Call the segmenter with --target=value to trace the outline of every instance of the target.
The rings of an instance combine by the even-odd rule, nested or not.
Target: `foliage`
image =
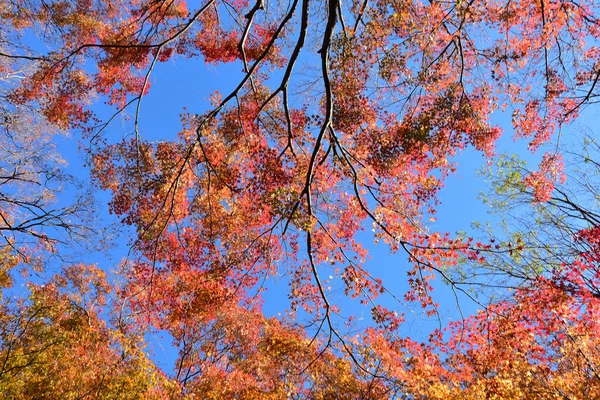
[[[13,61],[2,52],[11,47],[11,38],[5,37],[10,30],[0,32],[0,122],[0,248],[3,253],[8,251],[36,269],[47,260],[49,251],[64,259],[71,257],[76,244],[91,249],[100,249],[102,240],[98,230],[89,225],[92,202],[91,194],[75,176],[66,172],[67,164],[57,149],[57,142],[67,134],[45,118],[36,104],[16,102],[11,98],[27,75],[36,70],[37,63],[23,65]]]
[[[498,191],[512,206],[514,194],[530,194],[539,218],[550,218],[563,243],[531,230],[498,242],[434,231],[427,224],[439,204],[438,194],[463,150],[470,146],[492,162],[497,139],[512,128],[496,124],[491,114],[510,113],[515,139],[526,139],[535,153],[597,97],[600,25],[595,2],[547,1],[428,2],[417,0],[251,2],[210,0],[194,5],[181,0],[155,1],[17,0],[0,5],[0,235],[0,288],[12,293],[18,267],[33,263],[35,274],[17,301],[3,295],[0,388],[7,397],[123,398],[334,398],[445,397],[598,396],[595,352],[597,344],[597,215],[561,192],[565,167],[558,151],[546,152],[533,172],[502,160]],[[501,275],[512,292],[446,332],[435,332],[426,344],[401,336],[400,298],[367,265],[368,250],[358,236],[367,229],[406,259],[409,288],[402,300],[431,316],[439,313],[431,293],[435,276],[460,289],[463,284],[480,285],[479,271]],[[167,133],[154,142],[143,137],[144,104],[161,64],[174,60],[218,67],[230,62],[243,71],[232,91],[204,93],[211,98],[205,109],[182,112],[180,133]],[[109,208],[132,245],[127,257],[111,275],[93,265],[54,259],[59,243],[67,247],[86,240],[95,244],[99,215],[86,222],[93,204],[85,188],[66,206],[60,192],[64,186],[77,187],[54,147],[60,131],[81,138],[93,186],[110,194]],[[171,337],[178,358],[170,371],[161,371],[149,357],[144,344],[149,333],[162,331]],[[263,295],[274,278],[287,284],[289,305],[283,317],[268,317],[263,310]],[[359,324],[353,299],[370,308],[372,322]],[[113,134],[119,116],[123,119],[123,134]],[[552,220],[556,210],[566,213],[566,219]],[[573,210],[584,223],[571,223]]]
[[[537,398],[541,399],[594,398],[600,396],[600,383],[598,351],[599,342],[598,309],[600,303],[598,257],[598,227],[578,232],[574,242],[585,242],[590,250],[578,254],[573,264],[557,266],[550,277],[535,278],[531,284],[519,290],[508,300],[492,304],[478,314],[448,327],[450,338],[445,343],[437,339],[424,351],[415,352],[408,348],[410,356],[405,358],[411,372],[402,375],[407,381],[408,391],[416,398],[423,396],[430,398]]]
[[[150,361],[144,353],[140,337],[122,330],[110,329],[99,310],[104,306],[111,288],[105,280],[105,274],[93,266],[77,265],[65,269],[46,284],[40,285],[29,284],[29,300],[4,301],[0,313],[2,323],[0,349],[0,391],[4,397],[18,399],[45,398],[164,398],[164,392],[174,386]]]

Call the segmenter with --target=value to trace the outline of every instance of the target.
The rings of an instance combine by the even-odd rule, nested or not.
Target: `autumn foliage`
[[[0,3],[0,393],[7,398],[189,398],[213,399],[562,398],[600,398],[600,246],[599,223],[592,204],[562,197],[567,168],[556,144],[587,105],[595,102],[600,71],[598,6],[592,1],[338,1],[204,1],[196,4],[178,0],[16,1]],[[528,200],[532,226],[549,214],[562,239],[559,252],[524,239],[522,232],[510,232],[504,239],[436,231],[432,226],[446,179],[455,172],[464,150],[475,150],[491,165],[506,167],[496,154],[497,140],[508,135],[541,159],[533,171],[513,167],[494,181],[497,195]],[[179,131],[144,124],[155,84],[166,76],[162,67],[190,63],[200,75],[233,65],[240,74],[226,73],[200,97],[201,108],[185,108],[176,95],[160,101],[182,104]],[[406,308],[443,322],[433,282],[437,279],[478,302],[478,309],[420,339],[403,331]],[[368,258],[372,240],[385,245],[403,264],[392,268],[408,285],[404,292],[394,292]],[[75,159],[74,150],[59,152],[63,140],[70,140],[85,158],[85,172],[70,172],[64,160]],[[111,254],[111,264],[101,268],[82,255]],[[165,345],[173,355],[166,366],[151,349]],[[483,302],[463,288],[470,286],[489,289]],[[272,292],[280,293],[280,314],[269,308]],[[90,193],[108,195],[108,215]],[[126,255],[110,245],[111,240],[127,244]],[[503,279],[501,284],[480,280],[485,274]],[[182,83],[199,77],[180,76]]]

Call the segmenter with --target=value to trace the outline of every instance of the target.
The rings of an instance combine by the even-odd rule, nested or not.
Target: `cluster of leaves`
[[[518,232],[511,240],[486,243],[429,229],[427,222],[438,206],[438,194],[462,150],[470,146],[492,161],[496,141],[507,128],[493,124],[492,113],[512,111],[512,128],[535,152],[595,98],[600,71],[598,6],[592,1],[462,1],[440,2],[394,0],[257,2],[209,0],[193,6],[181,0],[57,1],[16,0],[0,6],[0,235],[0,284],[5,292],[16,291],[14,270],[21,264],[50,260],[60,242],[69,245],[94,232],[81,223],[92,203],[84,195],[68,206],[52,199],[75,179],[62,172],[61,160],[53,148],[59,130],[82,135],[93,185],[111,194],[109,208],[130,235],[131,251],[112,278],[91,264],[66,265],[57,276],[36,268],[43,283],[30,281],[17,300],[4,296],[0,317],[0,393],[13,398],[48,397],[216,398],[261,398],[520,397],[525,393],[539,397],[598,398],[597,348],[598,344],[598,219],[578,202],[555,196],[565,178],[560,154],[546,152],[536,172],[513,168],[497,185],[500,194],[528,194],[542,216],[545,204],[578,213],[586,224],[556,224],[570,253],[560,258],[548,245],[539,251]],[[516,290],[511,298],[489,304],[483,311],[422,343],[400,336],[399,298],[366,265],[368,252],[357,237],[369,225],[377,238],[406,257],[409,288],[403,299],[435,316],[432,279],[439,276],[456,288],[475,283],[481,271],[503,276]],[[144,139],[140,127],[145,100],[159,64],[175,59],[219,66],[234,62],[243,74],[230,93],[214,93],[208,111],[182,114],[182,130],[153,141]],[[161,370],[150,360],[144,344],[147,333],[168,332],[179,355],[170,373]],[[264,282],[278,276],[289,285],[286,317],[267,317],[263,311]],[[371,307],[372,325],[360,326],[347,301],[332,297],[326,277],[347,297]],[[110,135],[117,115],[134,115],[123,136]],[[305,62],[309,74],[293,73]],[[398,301],[391,305],[381,300],[386,295]]]

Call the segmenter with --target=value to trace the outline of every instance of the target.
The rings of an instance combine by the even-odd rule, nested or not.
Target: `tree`
[[[365,333],[366,359],[381,360],[380,370],[387,380],[397,384],[407,398],[457,399],[504,398],[566,399],[595,398],[600,395],[600,361],[597,356],[599,343],[598,329],[600,298],[598,188],[598,144],[592,135],[584,134],[582,140],[561,147],[565,158],[567,179],[548,193],[547,200],[541,201],[536,187],[529,186],[521,177],[531,176],[524,161],[515,156],[502,155],[488,172],[493,184],[492,192],[484,198],[502,218],[503,229],[494,229],[487,243],[478,244],[477,257],[446,272],[451,284],[479,301],[483,308],[476,315],[451,323],[441,332],[436,332],[424,343],[383,332],[378,335]],[[558,152],[554,157],[563,161]],[[477,288],[469,293],[469,286]]]
[[[70,257],[75,244],[100,249],[101,235],[89,224],[90,209],[93,205],[90,191],[74,176],[66,172],[67,165],[57,148],[57,137],[68,134],[48,120],[34,104],[12,101],[12,96],[25,78],[37,68],[37,64],[23,64],[8,57],[4,52],[19,46],[10,35],[11,30],[2,30],[0,37],[0,131],[0,252],[9,251],[38,270],[45,257],[40,255],[40,251],[50,251],[63,258]],[[95,239],[97,244],[90,245]]]
[[[437,195],[461,150],[470,145],[489,158],[504,128],[494,125],[491,113],[510,110],[517,138],[526,138],[535,151],[596,96],[598,53],[593,44],[599,35],[596,4],[568,2],[394,2],[385,0],[343,3],[335,0],[322,4],[307,0],[276,3],[210,0],[194,7],[182,1],[13,1],[0,9],[5,36],[0,55],[10,73],[23,70],[23,76],[2,100],[10,109],[30,108],[58,128],[80,132],[86,142],[92,178],[98,187],[111,192],[110,211],[133,229],[132,254],[120,271],[125,280],[113,293],[121,307],[108,331],[136,326],[169,332],[179,353],[175,375],[181,395],[214,391],[213,397],[291,396],[328,398],[344,392],[349,397],[383,397],[411,389],[394,373],[381,374],[381,368],[396,359],[390,343],[403,319],[393,306],[376,303],[387,290],[386,284],[364,266],[367,252],[356,236],[368,226],[394,251],[403,251],[411,265],[407,270],[411,289],[404,297],[434,315],[438,309],[430,294],[432,275],[451,280],[449,272],[461,260],[481,260],[483,247],[471,239],[428,230],[426,221],[436,212]],[[236,63],[244,75],[231,92],[213,94],[209,111],[184,113],[181,131],[156,141],[145,140],[140,129],[144,101],[160,63],[177,58],[218,65]],[[289,283],[289,321],[266,318],[261,311],[262,281],[283,274]],[[334,281],[347,296],[372,306],[373,326],[354,338],[343,333],[354,324],[327,288]],[[552,154],[546,154],[537,172],[521,177],[521,183],[534,189],[537,200],[545,200],[561,173]],[[133,115],[129,130],[120,138],[109,134],[116,116],[129,112]],[[303,62],[319,66],[307,75],[295,73]],[[106,119],[95,103],[103,100],[114,110]],[[283,350],[271,350],[269,339],[278,343]],[[400,362],[404,375],[413,370]],[[290,362],[292,353],[303,362]]]
[[[0,333],[0,391],[4,397],[16,399],[47,398],[132,398],[165,398],[169,392],[175,393],[176,384],[168,380],[151,362],[143,351],[141,338],[134,332],[110,328],[107,320],[102,318],[101,311],[112,288],[105,280],[105,273],[92,266],[79,265],[67,268],[43,285],[29,285],[30,296],[28,300],[4,301],[0,310],[0,319],[2,326]]]
[[[507,398],[566,399],[595,398],[600,395],[600,362],[597,349],[600,343],[598,320],[600,301],[600,274],[598,266],[598,239],[599,227],[578,231],[573,238],[573,244],[586,246],[587,250],[578,253],[571,264],[558,264],[551,275],[532,278],[529,284],[517,290],[511,298],[491,304],[483,311],[463,321],[451,324],[447,329],[448,338],[444,340],[439,336],[433,337],[427,345],[407,340],[379,340],[371,347],[375,353],[390,353],[382,369],[392,378],[403,382],[405,392],[413,398],[465,398],[469,399],[492,398],[502,399]]]
[[[552,155],[544,158],[543,162],[559,184],[547,188],[547,182],[542,179],[537,186],[529,185],[529,178],[537,173],[531,170],[526,161],[513,154],[502,154],[497,157],[494,164],[482,171],[487,180],[493,184],[489,193],[482,194],[482,199],[501,220],[496,226],[483,226],[479,224],[481,239],[477,257],[463,267],[446,270],[448,274],[457,286],[462,286],[466,291],[469,284],[476,283],[479,294],[486,292],[482,288],[501,288],[494,296],[503,296],[507,289],[514,289],[532,282],[541,277],[551,275],[563,265],[573,265],[579,257],[590,250],[588,241],[578,239],[583,231],[597,227],[600,219],[597,202],[598,196],[598,166],[599,146],[591,132],[583,131],[564,140],[562,144],[557,144]],[[539,196],[541,186],[545,194],[542,200]]]
[[[458,286],[476,285],[479,293],[485,288],[493,288],[495,299],[476,315],[448,326],[443,340],[438,335],[425,345],[406,340],[385,342],[385,350],[392,349],[405,364],[388,366],[389,374],[402,372],[407,392],[416,398],[423,396],[430,398],[553,398],[562,399],[595,398],[600,395],[600,361],[597,356],[600,295],[598,193],[598,145],[594,137],[587,133],[562,146],[566,164],[566,180],[547,194],[547,200],[541,202],[536,186],[530,186],[520,178],[530,176],[525,162],[515,157],[502,156],[491,171],[493,191],[486,199],[504,219],[505,237],[496,230],[488,245],[482,246],[479,261],[456,274],[454,284]],[[507,289],[517,289],[511,294]],[[557,153],[555,159],[563,159]]]

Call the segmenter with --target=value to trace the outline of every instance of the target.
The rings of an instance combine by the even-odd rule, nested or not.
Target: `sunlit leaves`
[[[458,396],[522,397],[526,387],[541,393],[551,384],[557,393],[571,393],[561,379],[588,385],[578,377],[565,377],[561,362],[586,368],[572,346],[593,348],[595,322],[584,318],[582,310],[594,311],[596,231],[576,229],[578,248],[588,246],[568,260],[527,263],[528,257],[539,254],[527,247],[527,234],[489,243],[460,235],[432,231],[439,195],[462,153],[469,146],[489,159],[494,156],[496,141],[509,128],[497,125],[494,114],[511,113],[515,137],[526,139],[534,152],[594,100],[598,75],[598,53],[593,44],[599,35],[595,3],[505,1],[16,1],[1,7],[2,142],[6,163],[0,165],[3,180],[0,230],[9,232],[1,249],[0,286],[9,288],[17,261],[27,261],[34,253],[45,261],[55,249],[56,240],[46,237],[47,226],[75,231],[70,215],[80,219],[84,206],[49,212],[46,206],[67,177],[58,173],[59,158],[51,150],[53,132],[45,127],[72,131],[84,138],[92,182],[110,194],[109,210],[125,228],[130,250],[115,277],[82,265],[65,267],[57,277],[40,277],[45,283],[29,283],[30,299],[5,306],[3,317],[16,333],[4,332],[5,358],[24,386],[13,389],[16,396],[33,390],[27,384],[63,396],[113,396],[113,387],[133,395],[194,396],[203,398],[383,398],[406,393],[431,398]],[[449,282],[461,263],[473,266],[473,272],[501,259],[503,271],[528,286],[519,289],[511,299],[493,303],[462,326],[451,326],[448,344],[435,332],[427,345],[399,337],[403,316],[383,303],[386,296],[423,308],[425,315],[437,315],[439,307],[431,295],[435,278]],[[152,131],[147,140],[141,123],[159,64],[172,61],[239,67],[242,75],[222,94],[216,85],[198,110],[182,111],[180,133]],[[564,169],[560,154],[549,151],[534,172],[502,165],[498,194],[517,195],[530,190],[537,205],[553,200],[555,186],[562,183]],[[367,266],[367,247],[360,243],[361,231],[369,230],[409,264],[397,269],[409,276],[406,294],[390,295],[389,283]],[[163,330],[172,338],[177,357],[170,382],[148,360],[141,344],[144,335]],[[263,294],[275,281],[288,289],[281,308],[285,318],[263,316]],[[367,306],[371,314],[368,329],[357,322],[351,305]],[[90,370],[77,388],[71,379],[77,370]],[[34,246],[19,246],[20,234],[37,239]],[[72,368],[58,368],[49,360],[64,359]],[[533,378],[538,373],[546,386],[538,389]],[[115,132],[120,118],[125,132]]]

